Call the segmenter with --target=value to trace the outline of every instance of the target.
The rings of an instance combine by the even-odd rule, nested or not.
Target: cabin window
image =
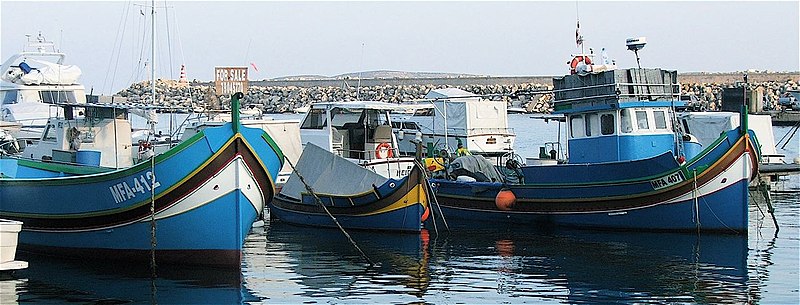
[[[43,134],[42,140],[45,141],[52,142],[56,142],[56,129],[54,125],[47,125],[47,126]]]
[[[615,122],[614,121],[614,115],[612,114],[602,114],[600,118],[600,122],[601,126],[600,125],[602,135],[609,135],[614,133]]]
[[[667,129],[667,125],[666,116],[664,111],[654,111],[654,117],[655,125],[656,129]]]
[[[8,90],[10,91],[0,91],[0,101],[2,101],[2,104],[13,104],[17,103],[17,91],[13,90]]]
[[[580,137],[583,133],[584,135],[584,125],[585,123],[582,115],[577,115],[575,116],[571,116],[570,121],[570,136],[573,138]]]
[[[423,109],[418,109],[414,112],[413,116],[434,116],[434,109],[432,108],[421,108]]]
[[[40,97],[42,102],[51,104],[58,103],[77,103],[73,92],[69,91],[40,91]]]
[[[624,109],[620,111],[621,121],[621,131],[624,133],[628,133],[632,132],[632,128],[631,119],[629,111],[630,110]]]
[[[635,111],[638,129],[641,130],[648,130],[649,126],[647,116],[647,112],[643,110],[639,111]]]
[[[323,129],[326,123],[326,115],[324,109],[310,109],[306,117],[301,126],[301,129]]]

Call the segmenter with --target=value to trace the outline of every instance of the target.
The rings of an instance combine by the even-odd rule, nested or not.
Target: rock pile
[[[326,102],[356,100],[370,100],[394,103],[409,102],[422,99],[430,90],[449,87],[445,85],[410,84],[412,85],[393,85],[371,86],[358,88],[351,87],[250,86],[242,102],[243,106],[260,108],[264,113],[278,113],[289,112],[316,102]],[[552,111],[552,95],[541,92],[553,89],[549,84],[522,83],[510,85],[473,85],[469,84],[455,87],[494,100],[502,100],[514,105],[518,105],[531,113],[548,113]],[[190,108],[225,109],[228,104],[228,97],[217,98],[213,87],[191,82],[188,87],[173,80],[158,80],[156,84],[156,96],[161,96],[157,102],[161,106]],[[716,109],[721,103],[723,88],[733,86],[741,88],[742,84],[693,83],[681,85],[681,95],[693,96],[708,110]],[[749,89],[762,91],[765,108],[772,109],[777,106],[778,98],[788,90],[799,90],[798,84],[791,80],[781,82],[772,81],[746,84]],[[127,98],[130,103],[150,101],[149,81],[134,84],[117,94]]]

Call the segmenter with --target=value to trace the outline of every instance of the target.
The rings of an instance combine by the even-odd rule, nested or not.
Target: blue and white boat
[[[24,225],[19,235],[20,249],[53,254],[110,259],[148,260],[153,249],[157,264],[192,264],[240,266],[243,242],[252,224],[275,193],[274,180],[283,164],[283,155],[280,149],[264,130],[242,126],[238,118],[239,93],[232,98],[233,121],[218,127],[207,128],[166,151],[136,163],[131,160],[130,127],[126,109],[103,105],[64,105],[66,117],[49,121],[39,145],[50,149],[46,155],[35,146],[26,148],[21,156],[0,158],[0,218],[22,221]],[[34,159],[24,157],[37,153]],[[78,114],[77,108],[82,109],[83,115]]]
[[[399,179],[385,177],[311,143],[307,143],[293,173],[269,206],[271,219],[304,226],[336,228],[337,224],[346,229],[353,229],[379,231],[393,231],[419,233],[423,227],[423,223],[429,215],[428,192],[427,180],[421,165],[415,163],[410,173]]]
[[[715,231],[746,234],[748,221],[748,182],[757,175],[760,156],[759,146],[753,132],[747,129],[747,112],[742,112],[742,126],[723,133],[712,143],[704,148],[693,136],[683,132],[675,117],[675,107],[682,104],[676,71],[637,68],[617,69],[585,69],[580,73],[554,78],[555,114],[563,114],[567,127],[567,159],[528,165],[510,162],[505,176],[502,170],[481,175],[470,175],[463,162],[455,161],[440,178],[431,180],[436,186],[436,198],[449,222],[462,220],[527,224],[547,227],[558,226],[626,230]]]

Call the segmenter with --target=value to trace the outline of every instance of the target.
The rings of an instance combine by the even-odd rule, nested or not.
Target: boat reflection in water
[[[299,302],[313,298],[318,302],[423,302],[442,303],[455,301],[467,303],[528,302],[552,303],[605,302],[639,302],[742,303],[760,299],[760,291],[749,292],[747,266],[747,237],[734,235],[575,231],[571,230],[539,231],[499,228],[484,230],[453,228],[451,233],[413,235],[360,232],[351,232],[353,238],[376,266],[371,268],[339,231],[330,229],[302,228],[282,223],[271,223],[267,229],[260,228],[246,241],[244,273],[247,287],[258,295],[273,302]]]
[[[506,295],[510,298],[528,298],[543,302],[552,301],[576,303],[581,302],[634,302],[743,303],[749,301],[747,269],[747,237],[731,235],[704,235],[656,233],[565,231],[519,234],[511,230],[486,232],[459,232],[444,239],[449,245],[459,245],[457,249],[440,248],[432,246],[442,253],[433,254],[434,260],[441,260],[453,268],[449,272],[457,274],[467,269],[473,275],[454,285],[460,287],[479,287],[494,278],[496,292],[486,292],[488,298],[494,293]],[[462,300],[468,303],[481,300],[479,295],[473,300]],[[474,272],[481,268],[486,272]]]
[[[29,269],[15,273],[14,279],[0,282],[2,304],[6,304],[6,296],[14,298],[21,303],[88,303],[119,304],[123,303],[142,304],[236,304],[260,300],[243,286],[241,272],[237,269],[200,266],[157,266],[157,279],[152,279],[150,269],[140,265],[121,263],[117,264],[97,263],[91,261],[66,259],[22,253],[24,258],[30,262]]]
[[[411,301],[424,296],[430,283],[430,275],[428,269],[430,235],[425,228],[418,234],[403,234],[388,232],[350,231],[351,237],[375,265],[371,267],[340,231],[335,229],[303,227],[280,222],[272,222],[265,228],[254,228],[245,244],[243,271],[247,287],[274,303],[299,303],[312,297],[321,304],[329,300],[343,302],[368,299],[380,303],[400,302],[397,293]],[[377,299],[384,294],[387,299]]]

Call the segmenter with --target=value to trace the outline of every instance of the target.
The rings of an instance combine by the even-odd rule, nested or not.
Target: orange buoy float
[[[429,217],[430,213],[430,208],[426,206],[422,215],[421,216],[421,222],[425,222]]]
[[[502,189],[497,193],[495,200],[496,205],[498,209],[504,211],[508,211],[512,210],[516,202],[516,196],[511,190],[507,189]]]

